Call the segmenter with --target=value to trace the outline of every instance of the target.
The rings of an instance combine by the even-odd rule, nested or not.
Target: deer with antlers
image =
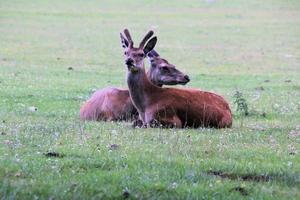
[[[103,89],[97,90],[88,101],[84,103],[80,110],[80,119],[84,121],[88,120],[103,121],[115,121],[124,120],[129,121],[138,119],[138,112],[135,107],[134,107],[130,98],[129,91],[125,89],[115,88],[108,87]],[[147,73],[147,76],[152,83],[158,87],[162,87],[164,85],[174,85],[179,84],[184,85],[190,81],[189,77],[180,71],[172,64],[162,57],[153,49],[148,53],[148,57],[150,61],[150,68]]]
[[[138,111],[140,120],[142,120],[144,127],[175,127],[179,128],[190,127],[209,127],[222,128],[231,127],[232,123],[232,118],[231,111],[228,104],[223,97],[213,93],[194,89],[161,88],[154,85],[150,82],[146,74],[144,66],[144,59],[149,52],[156,46],[157,38],[153,37],[153,31],[149,31],[145,36],[138,47],[134,47],[134,44],[128,29],[124,29],[124,36],[121,32],[120,34],[122,46],[125,51],[125,63],[127,67],[127,81],[130,97],[134,105]]]

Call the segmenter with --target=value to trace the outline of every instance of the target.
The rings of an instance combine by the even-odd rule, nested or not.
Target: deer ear
[[[151,59],[159,57],[159,54],[153,49],[147,54],[148,58],[150,58]]]
[[[153,38],[149,40],[149,41],[145,46],[143,50],[144,50],[145,55],[147,55],[155,46],[157,42],[157,37],[153,37]]]
[[[124,49],[127,48],[128,48],[129,44],[128,40],[124,37],[122,33],[120,33],[121,43],[121,44]]]

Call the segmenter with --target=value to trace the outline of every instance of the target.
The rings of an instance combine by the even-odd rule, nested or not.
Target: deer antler
[[[141,48],[143,48],[145,44],[151,37],[154,33],[151,29],[145,36],[141,42],[139,46]]]
[[[133,47],[133,42],[130,34],[128,29],[124,29],[124,33],[129,43],[129,47]]]

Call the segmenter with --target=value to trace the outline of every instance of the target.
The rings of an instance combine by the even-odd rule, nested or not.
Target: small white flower
[[[28,111],[32,112],[36,112],[38,109],[38,108],[34,106],[30,106],[29,108],[28,106]]]
[[[171,185],[172,190],[173,189],[177,188],[178,184],[175,182],[174,181]]]
[[[92,90],[91,88],[91,92],[93,92],[93,93],[97,91],[98,89],[97,88],[93,88]]]

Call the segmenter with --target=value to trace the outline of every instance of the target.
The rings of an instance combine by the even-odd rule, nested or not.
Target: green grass
[[[136,199],[300,199],[300,193],[300,36],[300,2],[296,0],[283,1],[278,0],[252,1],[241,0],[213,1],[198,0],[184,1],[120,1],[85,1],[15,0],[8,1],[0,0],[0,193],[1,199],[121,199],[127,197]],[[89,97],[93,89],[114,86],[126,87],[124,78],[126,73],[120,45],[119,32],[126,27],[130,29],[135,41],[139,41],[149,28],[154,29],[159,39],[156,49],[172,63],[191,76],[191,82],[186,86],[220,93],[230,102],[234,116],[233,128],[220,130],[210,129],[169,129],[132,129],[129,123],[111,123],[99,122],[79,123],[79,106]],[[237,90],[242,92],[247,101],[250,114],[244,117],[235,111],[234,95]],[[46,152],[58,152],[62,157],[46,157]],[[31,106],[38,107],[37,113],[28,111]]]

